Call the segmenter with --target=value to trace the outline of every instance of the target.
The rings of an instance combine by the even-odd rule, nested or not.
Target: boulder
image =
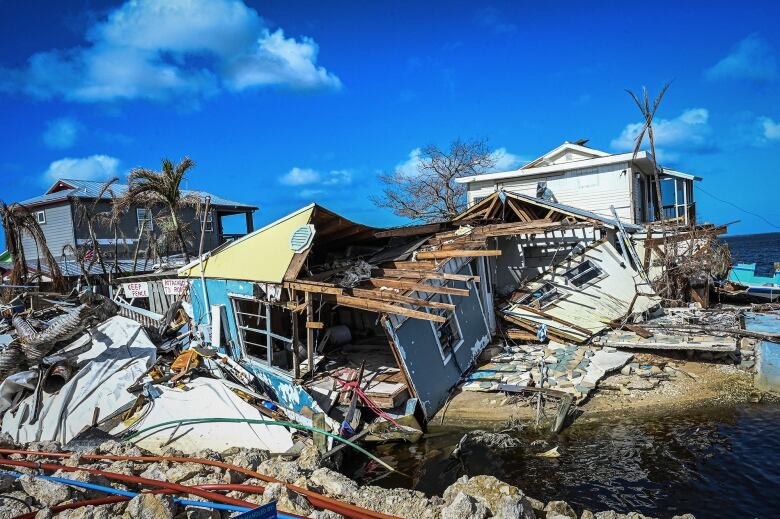
[[[480,475],[472,478],[462,477],[445,490],[443,497],[448,505],[461,492],[475,499],[485,505],[494,516],[505,517],[512,519],[535,519],[535,515],[531,504],[520,489],[503,482],[492,476]],[[498,510],[509,515],[499,515]]]
[[[485,519],[488,514],[487,507],[482,503],[462,492],[459,492],[448,505],[441,509],[441,515],[442,519]],[[502,515],[494,514],[499,517],[505,517]]]
[[[270,459],[261,463],[256,470],[261,473],[289,483],[292,482],[301,477],[302,473],[297,464],[293,461],[288,461],[280,459]]]
[[[284,512],[300,515],[307,515],[312,512],[312,508],[308,502],[304,497],[292,492],[284,485],[280,483],[271,483],[266,486],[263,495],[264,502],[277,501],[277,510]]]
[[[173,498],[170,496],[142,493],[131,499],[126,506],[123,516],[124,519],[172,519],[174,516],[174,507]]]
[[[453,457],[468,456],[475,452],[482,452],[486,451],[495,452],[509,451],[519,449],[522,445],[521,441],[506,433],[494,433],[482,430],[474,430],[467,433],[462,437],[453,453]]]
[[[18,480],[24,491],[38,502],[45,506],[50,507],[70,499],[72,492],[70,487],[61,484],[35,477],[23,475]]]
[[[165,479],[170,482],[177,483],[190,479],[198,475],[202,472],[206,472],[206,467],[196,463],[174,463],[171,468],[165,472]]]
[[[577,514],[573,509],[567,502],[563,501],[550,501],[543,510],[547,513],[547,518],[551,519],[554,515],[566,517],[572,519],[577,519]]]
[[[584,509],[580,517],[580,519],[595,519],[595,515],[590,510]]]
[[[310,480],[311,484],[323,490],[326,494],[336,496],[345,497],[349,497],[357,493],[358,487],[355,482],[343,475],[330,469],[324,468],[320,468],[311,473]]]
[[[302,470],[308,471],[312,471],[321,467],[322,463],[322,458],[316,446],[312,444],[306,444],[301,451],[299,456],[296,461],[298,465]]]

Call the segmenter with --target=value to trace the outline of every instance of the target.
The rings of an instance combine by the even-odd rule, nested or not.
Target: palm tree
[[[129,184],[128,189],[119,202],[121,207],[126,208],[132,205],[140,205],[149,209],[161,206],[168,212],[167,218],[171,221],[169,227],[174,234],[179,247],[188,262],[190,257],[184,236],[185,232],[185,226],[179,217],[180,211],[186,207],[196,207],[199,214],[201,201],[199,196],[192,194],[182,194],[181,185],[188,170],[192,168],[195,164],[192,159],[185,157],[177,165],[168,159],[162,159],[162,170],[158,172],[144,168],[135,168],[128,177]]]
[[[49,274],[55,290],[65,291],[65,282],[59,266],[47,245],[44,233],[37,221],[27,208],[17,203],[13,203],[9,206],[0,200],[0,217],[5,232],[7,248],[13,259],[13,267],[10,279],[12,284],[22,284],[28,280],[28,272],[22,239],[25,234],[32,237],[38,249],[42,253],[49,268]]]
[[[642,113],[644,120],[642,128],[636,138],[636,142],[633,154],[634,160],[639,151],[645,136],[647,135],[652,156],[653,168],[653,182],[655,186],[655,191],[657,199],[657,212],[659,217],[663,220],[663,209],[658,165],[656,159],[656,153],[654,144],[653,119],[663,97],[672,82],[668,82],[663,87],[651,106],[649,99],[649,95],[646,87],[643,87],[643,92],[642,100],[632,91],[626,90],[635,102],[637,106]]]

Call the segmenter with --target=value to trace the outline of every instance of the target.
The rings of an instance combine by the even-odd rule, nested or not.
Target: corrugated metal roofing
[[[73,186],[74,189],[65,189],[52,193],[45,194],[20,202],[23,205],[38,205],[44,203],[61,199],[72,196],[89,199],[97,198],[105,182],[98,181],[65,179],[60,179],[60,182]],[[253,210],[257,210],[257,207],[223,198],[204,191],[194,190],[182,190],[182,194],[192,194],[197,195],[204,199],[207,195],[211,197],[211,205],[220,207]],[[111,188],[115,196],[120,196],[126,192],[128,187],[126,184],[118,184],[114,183]],[[104,193],[102,198],[107,200],[111,198],[110,193]]]

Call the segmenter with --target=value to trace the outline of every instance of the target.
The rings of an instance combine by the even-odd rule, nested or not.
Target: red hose
[[[157,480],[82,467],[74,467],[57,464],[44,463],[5,459],[0,459],[0,465],[21,466],[31,468],[50,470],[54,471],[61,470],[69,472],[87,472],[92,474],[104,476],[109,479],[129,483],[160,487],[172,490],[176,492],[181,493],[196,495],[215,502],[252,508],[256,506],[256,504],[232,498],[216,493],[198,489],[164,481]]]
[[[115,495],[67,503],[51,507],[52,513],[57,513],[65,510],[81,508],[87,506],[96,506],[116,503],[128,501],[133,498],[120,495]],[[191,487],[203,490],[217,490],[240,491],[246,493],[263,493],[264,487],[260,486],[236,484],[204,484]],[[14,517],[13,519],[34,519],[38,511],[34,511]],[[152,494],[170,494],[175,492],[167,489],[159,489],[145,493]]]
[[[394,516],[367,509],[338,500],[301,487],[296,486],[248,469],[234,465],[218,461],[201,458],[195,458],[171,456],[132,456],[112,455],[80,454],[81,459],[147,462],[158,462],[162,461],[186,463],[190,462],[227,469],[270,483],[280,483],[290,490],[307,498],[310,504],[315,507],[329,510],[353,519],[395,519]],[[0,449],[0,454],[17,454],[47,457],[68,458],[72,457],[74,453],[60,452],[52,452],[6,449]]]

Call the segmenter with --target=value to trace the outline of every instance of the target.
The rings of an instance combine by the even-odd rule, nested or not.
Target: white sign
[[[188,285],[188,279],[165,279],[162,280],[164,292],[167,295],[180,295],[187,289]]]
[[[122,283],[123,290],[127,298],[149,298],[149,288],[147,282],[136,282],[132,283]]]

